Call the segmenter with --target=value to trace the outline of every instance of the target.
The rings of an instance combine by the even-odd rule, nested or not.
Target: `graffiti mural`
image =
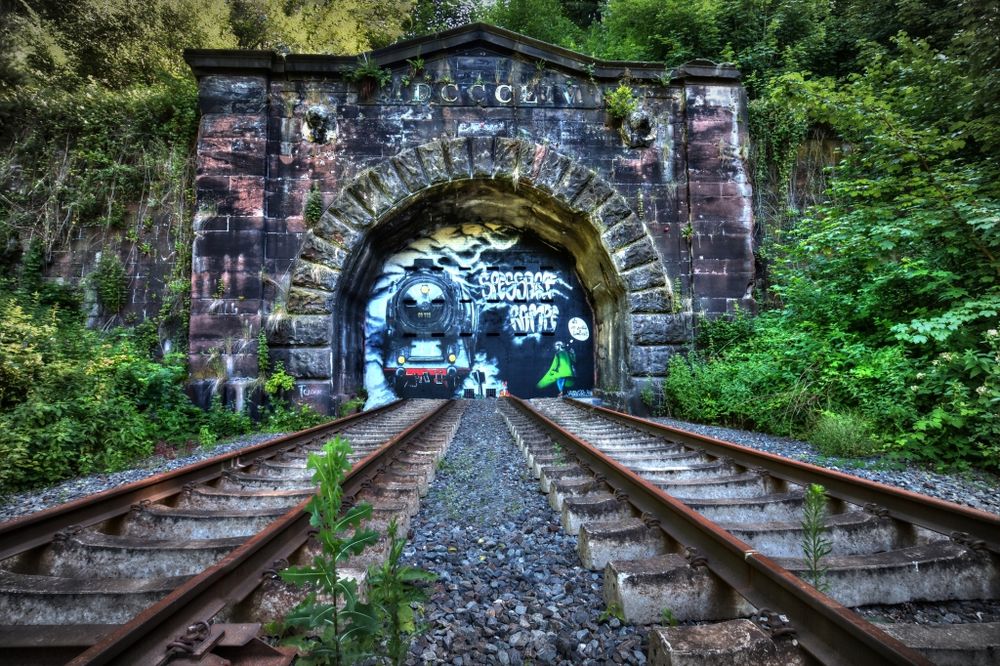
[[[371,292],[365,324],[366,352],[365,382],[371,407],[401,397],[490,397],[509,393],[524,397],[589,394],[593,387],[592,312],[567,257],[543,243],[514,230],[484,223],[441,228],[416,240],[386,260]]]

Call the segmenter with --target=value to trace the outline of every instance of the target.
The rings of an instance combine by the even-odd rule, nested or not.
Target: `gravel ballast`
[[[659,423],[699,434],[713,437],[759,450],[814,464],[818,466],[953,502],[1000,515],[1000,477],[983,471],[954,474],[938,473],[913,464],[890,468],[878,458],[851,460],[824,456],[808,442],[750,431],[692,423],[663,417],[651,419]]]
[[[46,509],[90,495],[138,481],[206,459],[259,444],[282,436],[287,433],[256,433],[228,440],[209,449],[197,449],[188,455],[169,459],[159,456],[151,457],[135,468],[114,473],[98,474],[66,480],[50,487],[4,496],[0,500],[0,523],[22,516]]]
[[[482,664],[640,664],[646,662],[645,630],[606,615],[602,596],[603,574],[582,569],[576,550],[576,537],[563,534],[558,516],[549,506],[496,409],[495,400],[470,402],[458,431],[417,516],[411,521],[412,537],[405,552],[406,563],[437,573],[440,579],[432,585],[423,620],[429,629],[412,644],[408,663]]]

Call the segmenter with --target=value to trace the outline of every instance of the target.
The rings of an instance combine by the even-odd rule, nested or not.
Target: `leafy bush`
[[[638,101],[631,87],[624,82],[621,82],[616,89],[607,94],[605,98],[605,105],[609,115],[615,120],[620,121],[629,116],[638,106]]]
[[[823,411],[809,437],[809,441],[824,455],[842,457],[859,457],[871,455],[875,448],[870,438],[868,425],[865,419],[851,413],[842,413]]]

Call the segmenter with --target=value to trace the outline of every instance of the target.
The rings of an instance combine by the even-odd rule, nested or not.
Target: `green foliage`
[[[802,549],[807,568],[803,578],[820,592],[827,593],[829,589],[829,583],[826,577],[828,568],[822,560],[832,552],[831,544],[825,536],[825,528],[824,521],[827,512],[825,490],[823,486],[816,484],[810,484],[806,490],[803,512],[802,529]]]
[[[103,252],[94,270],[88,278],[97,295],[98,301],[105,313],[112,315],[119,313],[125,303],[127,295],[127,275],[118,255],[110,252]]]
[[[322,216],[324,211],[322,194],[318,188],[314,185],[310,190],[306,200],[303,216],[305,222],[310,228],[315,226],[319,221]]]
[[[828,411],[822,411],[809,437],[809,441],[814,444],[821,454],[828,456],[841,457],[861,457],[871,455],[874,451],[874,446],[870,437],[870,427],[864,418],[851,413],[840,413]]]
[[[629,116],[638,106],[638,101],[631,87],[626,82],[621,82],[616,89],[612,91],[605,96],[605,106],[609,114],[612,118],[620,121]]]
[[[864,70],[842,81],[771,69],[765,95],[751,105],[751,123],[771,127],[757,146],[757,156],[775,183],[787,179],[794,146],[806,126],[824,126],[850,144],[829,172],[820,204],[803,211],[777,212],[766,222],[779,230],[767,248],[771,297],[778,309],[761,314],[750,329],[729,340],[703,340],[698,355],[674,361],[664,387],[668,407],[675,415],[791,434],[807,434],[831,453],[854,456],[877,448],[942,465],[1000,467],[997,448],[997,346],[992,335],[1000,320],[1000,177],[992,150],[1000,123],[977,102],[991,77],[969,66],[973,56],[960,36],[948,44],[940,34],[920,40],[900,33],[869,45],[863,57]]]
[[[660,622],[664,625],[671,627],[675,627],[678,625],[678,621],[673,611],[668,607],[661,608],[660,617]]]
[[[339,568],[349,557],[358,555],[367,547],[378,542],[377,533],[362,526],[362,522],[371,517],[372,507],[367,504],[355,505],[342,514],[342,481],[350,466],[348,456],[351,450],[347,442],[338,436],[325,445],[322,454],[310,453],[306,467],[314,472],[312,479],[319,489],[307,506],[311,525],[318,530],[316,538],[321,547],[321,554],[316,556],[310,565],[289,568],[281,572],[281,578],[287,582],[310,587],[310,593],[285,618],[286,626],[304,632],[285,640],[306,655],[300,661],[305,664],[348,664],[371,654],[372,641],[378,622],[376,612],[370,603],[362,603],[358,598],[357,581],[340,575]]]
[[[350,80],[361,83],[365,82],[366,80],[374,82],[380,88],[386,86],[391,80],[392,74],[389,69],[380,67],[374,58],[370,58],[366,54],[358,58],[357,65],[346,75]]]
[[[622,622],[626,622],[623,609],[615,603],[613,603],[606,606],[606,608],[602,611],[597,620],[598,622],[603,623],[608,621],[613,618],[615,618]]]
[[[754,320],[748,313],[741,309],[737,309],[732,315],[712,318],[699,318],[697,327],[696,346],[710,358],[722,355],[726,350],[747,340],[754,334]]]
[[[435,574],[417,568],[404,565],[400,562],[406,542],[405,538],[399,536],[397,522],[393,519],[388,528],[389,551],[385,561],[378,565],[370,565],[368,572],[368,599],[374,609],[378,627],[374,651],[385,656],[389,664],[400,666],[404,663],[412,637],[419,632],[414,607],[426,598],[426,592],[417,584],[433,582],[438,578]]]
[[[355,396],[341,404],[338,411],[338,415],[341,417],[345,417],[351,414],[361,411],[366,401],[366,398],[361,396]]]
[[[568,17],[562,2],[558,0],[498,0],[492,3],[483,3],[477,15],[477,19],[503,27],[513,31],[528,35],[545,42],[562,45],[572,48],[578,46],[584,34]]]

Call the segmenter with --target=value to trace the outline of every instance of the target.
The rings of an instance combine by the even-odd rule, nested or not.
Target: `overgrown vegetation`
[[[308,565],[292,567],[281,572],[282,580],[309,587],[308,597],[286,616],[281,631],[294,633],[284,640],[301,651],[299,663],[342,665],[374,659],[376,663],[403,664],[411,638],[418,630],[414,608],[426,596],[419,584],[436,580],[436,575],[400,563],[406,540],[399,536],[395,520],[388,527],[388,554],[383,563],[368,568],[366,601],[360,600],[356,581],[344,575],[344,564],[378,541],[378,533],[361,525],[371,517],[372,506],[359,503],[342,512],[342,482],[350,466],[348,455],[351,450],[347,441],[337,437],[325,444],[323,454],[309,454],[307,465],[319,490],[306,506],[322,552]]]
[[[762,283],[757,295],[764,311],[754,319],[738,314],[730,321],[698,321],[699,347],[691,356],[675,358],[665,381],[647,384],[642,397],[655,409],[679,417],[808,437],[847,456],[874,451],[948,466],[1000,468],[1000,340],[1000,176],[997,163],[1000,97],[1000,6],[981,0],[959,3],[931,0],[897,3],[877,1],[767,0],[760,2],[653,0],[530,3],[525,0],[499,0],[484,14],[501,25],[605,57],[660,60],[671,66],[695,57],[736,63],[750,92],[751,171],[754,178]],[[804,139],[825,137],[830,151],[804,174]]]

